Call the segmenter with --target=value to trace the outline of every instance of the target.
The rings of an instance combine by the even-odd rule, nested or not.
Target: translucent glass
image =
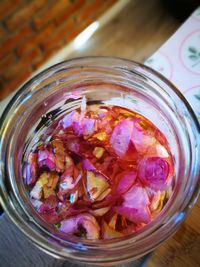
[[[12,220],[28,238],[32,240],[39,248],[56,257],[67,259],[74,259],[81,262],[97,264],[102,266],[127,261],[138,258],[154,249],[165,240],[174,234],[193,206],[197,198],[199,189],[200,151],[200,129],[196,117],[186,100],[174,86],[162,76],[149,68],[135,62],[115,58],[91,57],[89,58],[80,58],[63,62],[44,71],[36,76],[23,86],[8,105],[1,119],[0,161],[1,167],[0,198],[2,206]],[[41,137],[46,131],[49,125],[64,114],[80,106],[80,99],[68,99],[69,95],[76,93],[86,96],[88,104],[101,103],[116,105],[128,108],[141,114],[150,120],[163,132],[167,139],[174,158],[176,178],[175,186],[171,197],[160,214],[149,224],[140,231],[127,237],[106,241],[82,241],[75,237],[67,237],[40,219],[30,202],[22,180],[22,164],[23,156]]]

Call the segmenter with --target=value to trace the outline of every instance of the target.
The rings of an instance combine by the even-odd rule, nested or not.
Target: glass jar
[[[75,260],[84,263],[90,263],[104,266],[136,259],[152,251],[160,244],[174,234],[193,206],[197,198],[199,189],[200,151],[200,129],[196,118],[190,106],[175,86],[161,75],[146,66],[132,61],[117,58],[89,57],[70,60],[53,66],[37,75],[24,85],[15,95],[7,107],[1,119],[0,161],[1,167],[0,194],[1,204],[6,212],[19,229],[41,249],[58,258]],[[150,223],[137,233],[119,239],[104,241],[81,240],[76,237],[67,237],[42,220],[32,206],[22,179],[22,164],[23,156],[39,139],[53,121],[61,117],[66,113],[80,106],[81,99],[70,99],[70,94],[85,96],[88,104],[97,103],[104,103],[126,107],[143,115],[156,125],[166,137],[173,155],[176,175],[174,189],[171,197],[159,215]]]

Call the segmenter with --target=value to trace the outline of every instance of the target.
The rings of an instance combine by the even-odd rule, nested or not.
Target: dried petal
[[[65,176],[65,178],[62,177],[62,181],[60,182],[59,187],[58,195],[59,199],[63,200],[63,196],[67,194],[70,190],[74,188],[73,179],[73,178],[69,176]]]
[[[79,117],[79,113],[75,111],[73,111],[71,112],[66,115],[65,116],[62,120],[61,123],[64,129],[65,129],[72,126],[75,121],[78,121]]]
[[[149,199],[147,193],[145,189],[139,185],[134,185],[128,192],[123,195],[124,202],[123,200],[122,206],[119,206],[115,207],[116,212],[124,216],[131,221],[137,223],[146,223],[150,222],[151,218],[148,206],[150,204]]]
[[[117,219],[118,215],[116,212],[111,218],[108,225],[110,228],[115,229],[116,227]]]
[[[34,207],[35,207],[38,212],[40,208],[43,203],[43,202],[37,199],[31,198],[31,202]]]
[[[110,206],[102,208],[98,209],[89,211],[93,214],[93,215],[97,217],[105,215],[109,210],[110,208]]]
[[[52,208],[50,205],[46,204],[42,204],[39,209],[39,213],[40,213],[44,220],[52,224],[55,224],[59,222],[60,220],[60,218],[55,209],[56,208]]]
[[[38,155],[38,164],[40,168],[44,166],[49,168],[49,170],[55,170],[56,165],[55,164],[55,158],[54,154],[46,149],[44,150],[39,150]]]
[[[133,122],[129,120],[122,120],[116,125],[113,131],[110,141],[110,143],[116,154],[120,157],[121,157],[125,156],[126,152],[127,152],[132,135],[133,129]]]
[[[102,227],[102,231],[103,239],[110,239],[123,237],[123,234],[119,232],[108,226],[106,222],[104,221],[103,220]]]
[[[90,239],[109,239],[116,238],[136,232],[157,216],[173,192],[174,186],[173,173],[174,175],[173,160],[166,139],[158,129],[141,115],[117,106],[107,106],[91,105],[87,107],[86,98],[83,96],[78,109],[69,113],[60,120],[56,119],[48,128],[37,146],[33,147],[28,160],[23,167],[23,177],[30,190],[30,198],[33,205],[45,221],[53,224],[63,232]],[[81,98],[80,94],[74,97],[67,94],[68,101]],[[97,223],[101,223],[101,230]]]
[[[38,181],[40,182],[43,178],[43,176],[46,176],[47,180],[47,183],[44,184],[42,188],[43,188],[43,195],[46,200],[49,196],[56,194],[55,193],[55,189],[57,185],[59,178],[59,176],[57,174],[53,173],[43,173],[40,177]]]
[[[64,175],[71,176],[73,174],[74,164],[73,160],[72,159],[69,155],[66,155],[65,158],[65,170]]]
[[[147,133],[139,124],[140,123],[134,123],[134,128],[133,130],[131,139],[138,153],[142,154],[142,155],[146,154],[150,154],[155,155],[156,151],[156,146],[157,142],[155,138]]]
[[[95,168],[93,164],[87,159],[84,159],[82,162],[84,170],[87,170],[89,171],[92,170],[90,171],[95,170]]]
[[[61,203],[64,205],[60,205],[59,206],[58,210],[59,216],[63,219],[64,219],[68,218],[72,216],[76,216],[81,214],[85,212],[88,212],[88,208],[87,207],[77,208],[77,209],[73,207],[72,206],[70,203],[66,204],[63,204],[63,203],[64,202],[59,202]]]
[[[94,137],[95,138],[99,140],[100,141],[105,141],[108,137],[107,133],[103,132],[102,132],[95,134]]]
[[[24,163],[23,168],[23,177],[26,184],[29,185],[32,183],[33,183],[32,178],[32,176],[31,167],[29,163]]]
[[[30,196],[35,199],[41,199],[42,195],[42,187],[39,181],[37,181],[33,188],[30,192]]]
[[[109,188],[109,185],[104,176],[98,173],[96,173],[93,171],[87,171],[87,192],[89,193],[91,201],[95,201],[103,192]]]
[[[109,195],[112,190],[110,189],[112,188],[109,188],[107,189],[101,194],[100,195],[98,198],[96,198],[97,201],[101,201],[102,200]]]
[[[93,155],[98,159],[99,159],[103,156],[105,149],[101,147],[95,147],[93,151]]]
[[[156,152],[158,153],[156,153],[158,157],[167,158],[169,157],[169,154],[167,150],[163,145],[159,144],[157,144],[156,147]]]
[[[58,199],[55,195],[50,195],[49,197],[45,199],[44,203],[47,205],[48,205],[53,208],[56,208],[58,204],[59,200]]]
[[[78,139],[76,138],[72,139],[67,141],[67,148],[71,151],[77,154],[79,154],[80,150],[80,144]]]
[[[94,133],[95,127],[95,121],[94,119],[84,118],[82,123],[83,123],[84,126],[83,131],[83,135],[90,135]]]
[[[75,187],[81,179],[82,175],[80,173],[75,180],[70,176],[69,176],[64,173],[61,177],[61,182],[59,184],[59,190],[57,194],[58,198],[62,201],[63,201],[65,195],[66,196],[72,189],[76,188]],[[78,195],[74,194],[76,195],[71,194],[70,199],[70,201],[71,203],[76,201],[78,197]]]
[[[31,197],[35,198],[36,199],[40,199],[42,196],[42,192],[44,196],[44,198],[48,198],[50,195],[54,195],[55,193],[54,191],[59,179],[58,175],[54,174],[55,173],[50,173],[44,172],[39,178],[37,182],[33,188],[30,193]]]
[[[36,181],[37,175],[37,171],[38,167],[37,164],[37,160],[38,156],[37,153],[35,153],[31,152],[29,155],[28,159],[28,163],[25,163],[23,169],[23,177],[27,185],[30,185],[35,183]]]
[[[149,187],[155,190],[164,190],[168,188],[171,181],[172,180],[168,179],[169,173],[169,165],[167,161],[163,158],[157,157],[150,157],[144,159],[139,162],[138,173],[139,177],[144,184]]]
[[[87,118],[83,118],[83,119],[73,122],[73,129],[76,134],[80,136],[81,135],[89,135],[93,134],[93,133],[95,129],[95,120],[93,119]]]
[[[68,234],[72,234],[80,236],[82,236],[82,235],[88,239],[98,239],[100,230],[99,226],[96,220],[92,215],[85,213],[72,217],[61,222],[60,230]]]
[[[61,172],[63,172],[65,168],[65,154],[66,156],[64,145],[62,141],[57,139],[56,139],[52,141],[52,145],[55,151],[55,157],[56,171]]]
[[[137,171],[135,170],[131,170],[133,171],[130,171],[121,177],[121,178],[116,189],[116,193],[124,194],[124,193],[128,191],[135,182],[137,174]]]
[[[150,209],[154,216],[160,212],[163,206],[163,202],[165,198],[166,194],[167,193],[163,192],[158,191],[154,196],[152,200],[150,205]]]

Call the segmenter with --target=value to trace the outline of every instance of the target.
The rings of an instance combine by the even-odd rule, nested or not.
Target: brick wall
[[[14,90],[24,81],[42,64],[55,53],[79,34],[85,28],[106,11],[106,10],[118,0],[0,0],[0,100]]]

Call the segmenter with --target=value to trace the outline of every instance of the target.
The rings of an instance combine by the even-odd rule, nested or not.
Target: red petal
[[[53,207],[49,204],[42,204],[39,209],[39,213],[40,213],[44,220],[52,224],[55,224],[59,222],[60,221],[60,217],[59,216],[55,210],[55,207]]]
[[[162,190],[160,191],[167,189],[172,179],[168,179],[169,173],[169,164],[164,158],[156,157],[150,157],[144,159],[140,161],[139,165],[138,170],[139,177],[144,184],[149,187],[155,190]]]
[[[67,148],[71,151],[77,154],[79,154],[80,150],[80,146],[79,139],[75,138],[77,139],[73,138],[75,139],[68,140],[67,143]]]
[[[60,220],[60,218],[55,210],[56,209],[52,209],[44,211],[41,215],[45,221],[50,222],[48,223],[54,224],[58,223]]]
[[[58,204],[58,198],[54,195],[49,196],[47,199],[46,199],[44,203],[50,206],[51,207],[56,208],[56,207]]]

